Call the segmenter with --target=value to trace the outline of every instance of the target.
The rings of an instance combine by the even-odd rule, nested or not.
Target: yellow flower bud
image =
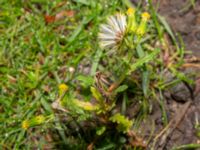
[[[146,28],[145,30],[145,26],[140,26],[137,30],[137,32],[136,30],[137,35],[141,36],[145,34]]]
[[[65,84],[60,84],[59,87],[59,94],[60,96],[68,90],[70,88]]]
[[[150,18],[150,14],[146,12],[144,12],[143,14],[142,12],[141,18],[142,18],[139,26],[136,32],[137,35],[142,36],[145,34],[146,30],[147,22]]]
[[[45,121],[45,117],[41,115],[37,116],[34,118],[36,124],[40,124],[44,122]]]
[[[127,10],[127,14],[130,15],[134,14],[135,13],[135,9],[134,8],[130,8]]]
[[[59,86],[59,90],[66,91],[67,91],[69,87],[65,84],[60,84]]]
[[[142,12],[142,20],[147,21],[150,19],[150,14],[148,12],[144,12],[143,14]]]
[[[41,124],[45,122],[46,117],[42,116],[43,115],[40,115],[36,116],[28,120],[24,120],[22,123],[22,128],[26,130],[31,127],[33,127]]]
[[[22,128],[26,130],[28,129],[30,125],[28,121],[29,120],[24,120],[22,123]]]

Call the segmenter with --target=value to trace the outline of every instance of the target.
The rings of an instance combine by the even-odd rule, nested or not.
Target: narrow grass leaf
[[[128,99],[127,92],[124,92],[123,95],[123,100],[122,101],[121,112],[124,116],[126,112],[126,105],[128,101]]]
[[[80,84],[85,88],[87,88],[93,85],[94,81],[93,77],[89,76],[79,75],[77,78],[78,81],[80,81]]]
[[[69,41],[68,46],[71,44],[73,43],[71,42],[75,42],[74,41],[81,32],[86,24],[87,24],[92,20],[94,16],[89,16],[88,18],[84,18],[78,27],[73,31],[72,35],[68,38],[68,43]]]
[[[142,86],[144,95],[147,96],[149,87],[149,72],[146,67],[145,65],[143,72],[142,70]]]
[[[170,70],[173,74],[175,76],[179,79],[186,82],[190,84],[193,84],[194,82],[194,81],[190,79],[183,73],[178,71],[174,68],[171,67]]]
[[[195,149],[196,149],[200,148],[200,144],[185,144],[187,145],[182,145],[174,148],[171,150],[184,150],[189,149],[187,150],[192,149],[190,150]]]
[[[91,69],[91,75],[94,76],[96,72],[99,62],[100,59],[102,55],[103,51],[100,49],[98,49],[95,55],[93,63]]]
[[[157,14],[158,18],[168,33],[171,37],[174,42],[176,38],[175,37],[170,27],[166,21],[165,18],[159,15],[158,16]]]
[[[86,0],[73,0],[76,2],[82,4],[90,6],[88,5],[90,5],[90,1]]]
[[[148,72],[146,64],[144,64],[142,68],[142,86],[144,95],[147,96],[149,85],[149,72]],[[145,56],[145,54],[143,48],[142,49],[141,45],[138,45],[136,48],[137,53],[140,59],[141,58]]]
[[[50,105],[45,99],[41,98],[41,100],[40,100],[43,107],[47,112],[52,113],[52,110]]]
[[[162,42],[163,35],[163,32],[160,25],[157,17],[157,13],[155,9],[154,8],[152,1],[153,0],[148,0],[149,4],[150,10],[152,17],[154,23],[158,33],[159,38]]]

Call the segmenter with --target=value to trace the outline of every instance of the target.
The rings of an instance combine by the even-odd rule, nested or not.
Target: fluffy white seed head
[[[100,27],[100,31],[98,36],[100,43],[100,47],[103,49],[118,49],[124,37],[126,30],[127,25],[126,16],[120,13],[117,14],[108,18],[107,20],[107,24],[102,24]]]

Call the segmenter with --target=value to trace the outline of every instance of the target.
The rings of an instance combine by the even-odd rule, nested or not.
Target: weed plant
[[[144,8],[140,6],[134,6],[127,0],[123,1],[119,0],[72,0],[66,1],[56,0],[52,1],[40,0],[21,1],[17,0],[0,0],[0,102],[0,148],[5,149],[84,149],[88,148],[101,149],[119,149],[144,148],[146,144],[137,132],[141,122],[145,120],[152,109],[154,101],[158,102],[162,111],[162,120],[165,126],[168,122],[162,92],[172,85],[182,81],[192,83],[183,73],[179,72],[179,67],[183,63],[184,47],[181,40],[177,40],[164,18],[156,13],[150,0]],[[127,109],[132,105],[137,106],[137,113],[131,117],[127,116]],[[170,74],[174,80],[170,80],[166,74]]]

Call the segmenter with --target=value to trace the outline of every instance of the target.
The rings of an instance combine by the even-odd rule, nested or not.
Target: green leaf
[[[52,109],[50,105],[46,100],[46,99],[41,98],[41,100],[40,100],[42,105],[47,112],[52,113]]]
[[[138,68],[145,64],[146,63],[155,59],[155,57],[159,54],[160,50],[161,49],[155,49],[152,53],[145,56],[137,60],[134,64],[129,67],[131,67],[129,71],[128,70],[128,74],[130,74]]]
[[[146,68],[146,66],[142,72],[142,86],[144,95],[147,96],[148,91],[149,87],[149,72]]]
[[[145,55],[144,51],[141,46],[140,43],[136,48],[137,53],[140,59],[141,58],[145,56]]]
[[[194,144],[196,143],[192,144],[188,144],[179,146],[172,149],[173,150],[184,150],[189,149],[187,150],[192,149],[190,150],[195,149],[196,149],[200,148],[200,144]]]
[[[93,63],[91,69],[91,74],[92,76],[95,75],[99,62],[103,52],[101,49],[98,49],[95,55]]]
[[[134,8],[135,7],[133,3],[129,0],[124,0],[122,1],[129,9],[130,7]]]
[[[68,46],[72,44],[76,39],[81,32],[84,28],[84,26],[90,22],[93,18],[95,16],[90,16],[87,18],[85,17],[80,24],[73,32],[71,36],[67,39],[68,43]]]
[[[149,87],[149,70],[148,72],[147,67],[144,63],[142,70],[142,86],[144,95],[147,96],[148,91]],[[138,56],[140,57],[138,58],[141,58],[145,56],[144,50],[142,49],[141,45],[138,45],[136,48]]]
[[[133,122],[132,121],[128,119],[124,116],[118,113],[109,118],[109,120],[113,122],[113,123],[117,123],[118,124],[117,128],[119,131],[124,133],[129,131],[133,124]]]
[[[173,40],[174,42],[176,39],[170,27],[166,21],[165,18],[159,15],[158,16],[157,14],[158,18],[163,25],[166,30]]]
[[[178,71],[174,68],[171,67],[170,69],[171,71],[174,75],[175,76],[179,79],[186,82],[190,84],[193,84],[194,82],[194,81],[190,79],[183,73]]]
[[[82,100],[76,100],[75,98],[74,102],[77,106],[87,111],[93,111],[98,109],[98,107],[97,106],[92,104],[93,103],[81,101]]]
[[[101,135],[105,132],[106,128],[107,127],[104,126],[97,128],[96,133],[97,135]]]
[[[109,144],[106,144],[101,147],[102,148],[98,148],[95,150],[109,150],[116,149],[116,144],[114,143],[109,142]]]
[[[122,85],[118,87],[115,91],[116,93],[120,93],[125,91],[128,87],[127,85]]]
[[[101,94],[100,94],[98,90],[97,92],[97,89],[93,87],[90,88],[91,91],[93,96],[97,101],[102,102],[103,99],[102,98]]]
[[[93,77],[89,76],[79,75],[77,78],[78,82],[79,80],[82,87],[83,86],[85,88],[87,88],[91,86],[92,84],[93,86],[94,81]]]
[[[90,5],[90,2],[87,0],[74,0],[75,2],[80,3],[86,5]]]

